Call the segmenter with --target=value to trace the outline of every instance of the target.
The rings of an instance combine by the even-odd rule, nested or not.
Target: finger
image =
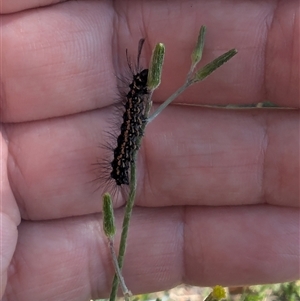
[[[178,207],[159,209],[148,209],[136,208],[134,211],[123,272],[126,283],[133,294],[152,291],[159,291],[183,283],[205,286],[210,286],[218,283],[224,286],[291,281],[299,278],[299,225],[298,210],[267,206],[250,206],[242,208],[212,208]],[[36,299],[43,300],[86,300],[90,298],[103,298],[108,296],[113,275],[113,270],[106,240],[102,235],[99,215],[46,222],[24,222],[20,229],[20,238],[11,270],[18,269],[18,274],[12,273],[9,278],[9,290],[6,295],[7,299],[19,301]],[[118,210],[117,215],[118,224],[123,213]]]
[[[31,0],[27,1],[17,0],[13,0],[9,1],[3,1],[1,4],[0,9],[0,13],[3,14],[13,13],[28,9],[45,6],[52,5],[56,3],[66,1],[64,0]]]
[[[75,2],[71,2],[23,12],[2,17],[2,28],[4,45],[3,50],[5,54],[2,77],[2,120],[17,121],[33,120],[71,114],[96,108],[99,100],[99,106],[105,106],[117,95],[111,92],[116,85],[115,76],[113,71],[111,53],[111,37],[105,34],[111,27],[109,9],[101,2],[97,0],[98,5],[94,6],[89,2]],[[84,10],[89,15],[87,23],[82,16]],[[101,17],[101,22],[97,23],[99,16]],[[101,60],[102,55],[106,58]],[[17,29],[21,27],[23,31]]]
[[[137,164],[138,172],[137,204],[141,206],[207,205],[244,205],[265,203],[282,206],[299,207],[299,113],[291,110],[281,111],[257,111],[207,110],[182,106],[177,106],[168,109],[147,127],[145,137]],[[99,212],[102,193],[107,191],[112,192],[113,186],[107,185],[106,179],[110,177],[111,168],[109,163],[112,159],[113,151],[104,149],[102,145],[108,142],[105,130],[112,127],[107,122],[111,113],[109,109],[96,112],[32,123],[10,125],[7,129],[10,153],[8,169],[13,189],[22,213],[22,217],[28,219],[49,219]],[[100,162],[108,162],[105,168],[92,164]],[[114,205],[119,206],[123,203],[120,198]]]
[[[20,215],[12,192],[9,183],[7,175],[7,145],[5,139],[2,135],[2,128],[1,131],[1,157],[0,161],[1,175],[1,180],[0,193],[1,197],[0,206],[0,216],[1,226],[0,224],[1,238],[0,261],[1,261],[0,270],[0,294],[1,300],[7,283],[7,275],[10,262],[14,253],[17,242],[18,235],[17,234],[17,227],[20,222]]]
[[[184,82],[190,63],[190,55],[201,25],[206,24],[208,28],[207,40],[202,64],[206,63],[232,48],[237,48],[239,53],[232,61],[210,77],[205,83],[196,85],[179,98],[178,102],[197,104],[246,104],[269,100],[281,106],[299,107],[299,57],[299,13],[297,1],[286,1],[280,4],[272,1],[267,3],[245,2],[233,6],[230,1],[216,7],[213,2],[197,1],[191,3],[177,1],[172,3],[173,15],[166,18],[169,14],[168,2],[161,2],[158,12],[156,3],[149,1],[140,6],[132,5],[136,2],[130,2],[128,7],[118,1],[113,8],[100,1],[88,2],[71,1],[45,8],[2,17],[2,44],[3,52],[2,85],[3,95],[2,118],[6,121],[24,121],[71,114],[105,106],[115,102],[117,93],[116,75],[120,77],[125,73],[126,60],[125,49],[131,54],[136,55],[137,40],[146,36],[147,44],[142,55],[148,60],[154,44],[161,41],[166,44],[167,54],[164,66],[162,84],[154,98],[156,102],[162,102]],[[141,13],[146,8],[147,15]],[[176,35],[170,35],[170,29]]]
[[[149,126],[143,146],[143,177],[139,186],[141,194],[142,204],[148,206],[156,199],[156,206],[160,203],[164,206],[188,204],[193,205],[243,205],[265,203],[274,205],[299,207],[299,159],[299,112],[294,110],[280,111],[232,111],[224,110],[216,111],[212,110],[204,111],[200,109],[179,107],[169,109]]]

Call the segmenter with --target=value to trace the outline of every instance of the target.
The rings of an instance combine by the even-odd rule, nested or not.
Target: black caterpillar
[[[111,163],[112,170],[110,175],[115,181],[118,186],[123,185],[129,185],[129,174],[130,164],[134,162],[134,152],[138,150],[140,146],[138,141],[143,134],[143,127],[146,121],[145,110],[146,100],[145,102],[146,97],[149,93],[147,86],[148,69],[145,69],[135,74],[129,62],[130,70],[132,71],[133,79],[129,86],[130,90],[126,95],[124,105],[125,110],[123,114],[123,121],[121,127],[121,132],[117,139],[117,145],[113,152],[114,152],[114,158]],[[139,62],[142,49],[144,43],[144,39],[139,40],[137,63],[136,69],[139,70]],[[126,52],[128,62],[128,56]]]

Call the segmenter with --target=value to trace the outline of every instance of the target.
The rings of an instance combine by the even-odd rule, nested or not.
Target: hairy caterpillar
[[[129,185],[130,171],[130,166],[134,161],[133,153],[138,150],[140,146],[137,142],[142,135],[143,137],[143,127],[146,121],[145,110],[149,92],[147,86],[148,69],[140,69],[140,58],[145,39],[140,39],[138,49],[136,64],[133,68],[126,48],[126,56],[128,65],[131,73],[132,79],[128,86],[128,90],[126,94],[123,95],[120,110],[118,110],[118,114],[122,115],[122,121],[117,134],[108,133],[109,138],[114,140],[114,142],[104,146],[113,152],[112,160],[108,159],[101,163],[96,164],[104,166],[104,172],[107,173],[105,179],[109,186],[116,188],[125,185]]]
[[[139,149],[139,145],[137,143],[138,138],[143,135],[142,125],[146,122],[145,109],[145,97],[148,93],[147,85],[148,69],[144,69],[141,71],[136,73],[135,74],[129,62],[130,69],[133,75],[133,79],[129,86],[130,89],[125,98],[124,105],[125,110],[123,114],[123,121],[121,127],[121,132],[117,139],[117,145],[114,151],[114,158],[111,164],[112,170],[110,174],[112,179],[114,179],[117,185],[129,185],[129,172],[130,164],[133,163],[133,152]],[[144,43],[144,39],[140,39],[139,44],[137,62],[137,71],[140,67],[139,64],[141,52]],[[127,59],[128,61],[128,54]]]

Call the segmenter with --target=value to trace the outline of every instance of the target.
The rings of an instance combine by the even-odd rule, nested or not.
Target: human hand
[[[101,229],[101,189],[95,192],[93,164],[108,153],[99,148],[110,125],[106,123],[116,98],[118,82],[115,76],[123,74],[126,63],[125,48],[134,57],[138,40],[145,36],[146,43],[142,56],[148,58],[156,42],[166,43],[166,56],[161,87],[154,94],[154,101],[161,102],[183,83],[190,61],[190,57],[200,26],[206,24],[208,31],[203,60],[204,64],[231,48],[237,48],[240,54],[205,81],[187,90],[177,101],[186,104],[246,104],[269,100],[281,106],[294,107],[298,110],[216,110],[192,106],[170,106],[147,127],[138,163],[138,195],[131,225],[128,246],[123,270],[126,283],[134,294],[165,289],[183,282],[203,286],[218,284],[229,285],[281,282],[299,278],[299,14],[296,1],[268,2],[215,3],[210,1],[135,2],[70,1],[49,6],[53,1],[39,1],[40,9],[34,1],[10,1],[2,3],[1,29],[2,35],[1,86],[2,156],[1,217],[2,225],[1,272],[3,300],[83,300],[108,296],[114,273],[106,241]],[[117,200],[116,215],[119,225],[122,218],[122,200]]]

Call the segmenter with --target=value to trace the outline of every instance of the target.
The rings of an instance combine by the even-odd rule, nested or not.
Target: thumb
[[[0,300],[4,293],[6,287],[8,275],[8,269],[14,253],[16,246],[18,234],[17,233],[17,227],[20,222],[20,215],[18,207],[10,186],[8,178],[7,169],[8,147],[7,142],[3,134],[3,130],[1,128],[0,155],[0,245]]]

